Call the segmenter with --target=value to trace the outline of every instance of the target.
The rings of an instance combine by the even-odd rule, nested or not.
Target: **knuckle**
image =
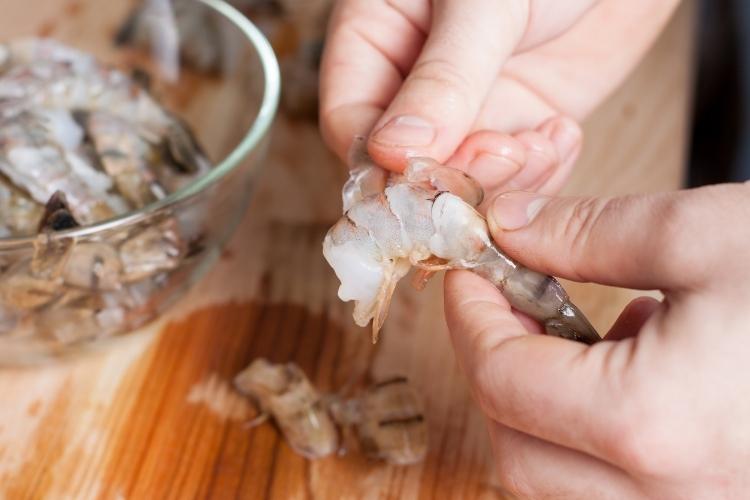
[[[621,427],[616,451],[620,461],[626,469],[639,475],[651,477],[656,476],[664,472],[664,468],[669,462],[665,457],[665,444],[660,434],[654,430],[659,426],[652,424],[632,422]]]
[[[470,375],[474,396],[477,402],[484,412],[490,415],[494,415],[496,409],[495,400],[495,395],[497,384],[497,371],[492,359],[492,355],[487,353],[479,357],[470,369]],[[477,351],[481,353],[486,351]]]
[[[686,203],[680,198],[670,198],[662,204],[656,216],[660,221],[649,236],[653,243],[653,251],[649,258],[654,260],[653,267],[661,270],[666,276],[680,276],[685,280],[696,282],[702,279],[703,271],[707,269],[706,265],[710,257],[710,240],[703,245],[699,245],[690,239],[695,233],[694,228],[697,221],[701,219],[701,214],[695,214],[690,203]]]
[[[505,491],[517,498],[535,498],[536,491],[530,481],[521,455],[514,445],[514,439],[510,437],[506,437],[501,444],[497,445],[497,450],[495,456],[496,472],[500,483]]]
[[[664,415],[668,414],[660,403],[656,402],[653,394],[643,393],[627,398],[627,408],[611,429],[610,440],[607,444],[608,449],[624,469],[641,476],[652,477],[666,473],[668,467],[677,463],[674,455],[678,445],[673,439],[669,431],[669,423]]]
[[[498,478],[500,483],[503,487],[503,490],[517,499],[531,499],[536,498],[535,491],[527,481],[523,479],[523,473],[520,473],[520,468],[515,466],[508,467],[508,466],[498,465]],[[510,459],[502,462],[517,462]]]
[[[415,64],[409,77],[410,83],[415,84],[432,86],[445,102],[459,106],[463,106],[473,101],[473,85],[471,79],[460,71],[455,65],[446,59],[433,58],[419,61]]]
[[[602,221],[604,214],[616,208],[617,201],[613,199],[587,198],[581,200],[574,205],[569,216],[561,227],[561,241],[570,242],[572,261],[574,272],[579,279],[585,279],[583,270],[588,266],[583,265],[587,259],[589,244],[592,237]]]
[[[654,466],[649,452],[652,446],[651,439],[645,425],[628,419],[624,420],[615,427],[607,447],[611,450],[612,456],[617,457],[617,461],[623,465],[626,470],[637,472],[645,472],[651,470]]]
[[[482,331],[476,336],[474,348],[475,352],[482,353],[469,368],[469,375],[472,386],[472,391],[475,399],[482,410],[491,417],[497,418],[501,415],[506,417],[517,414],[514,403],[520,400],[523,396],[521,389],[515,384],[513,376],[507,376],[503,368],[505,364],[503,360],[506,352],[506,344],[514,339],[507,339],[497,340],[497,336],[488,331],[485,336]]]

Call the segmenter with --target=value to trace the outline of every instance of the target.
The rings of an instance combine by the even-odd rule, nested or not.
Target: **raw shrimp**
[[[65,196],[58,192],[53,195],[45,206],[44,212],[38,223],[40,233],[34,243],[34,253],[31,259],[25,259],[13,265],[0,276],[0,308],[7,307],[17,310],[32,310],[48,304],[61,294],[63,287],[63,272],[74,243],[72,239],[53,240],[48,233],[56,230],[69,229],[78,225],[69,211]]]
[[[364,140],[360,138],[355,145],[356,152],[352,157],[352,175],[343,192],[345,215],[328,231],[323,244],[323,253],[341,282],[338,295],[343,301],[355,300],[354,319],[358,325],[365,326],[372,320],[374,342],[385,319],[392,294],[398,281],[414,266],[421,270],[423,281],[436,271],[448,269],[462,269],[471,270],[494,284],[514,308],[541,322],[549,334],[589,343],[599,341],[600,337],[582,313],[571,301],[560,283],[552,277],[527,269],[504,254],[494,243],[488,233],[486,221],[475,209],[484,197],[481,188],[472,178],[456,170],[443,166],[431,159],[413,158],[403,174],[386,176],[364,153]]]
[[[119,246],[119,256],[122,263],[121,280],[126,283],[135,282],[160,273],[176,269],[184,257],[186,252],[184,241],[180,238],[174,219],[167,219],[162,224],[142,229]]]
[[[110,178],[93,168],[73,151],[60,145],[73,142],[76,146],[80,139],[68,134],[78,128],[69,114],[63,111],[40,113],[25,111],[20,114],[0,120],[0,172],[40,203],[46,203],[55,192],[60,191],[66,193],[75,217],[83,223],[90,223],[111,217],[116,213],[126,211],[121,198],[107,193],[112,185]],[[66,134],[63,138],[57,134]]]
[[[114,242],[96,241],[84,241],[76,243],[66,256],[61,275],[65,284],[72,287],[94,291],[118,291],[126,284],[140,281],[174,269],[179,265],[184,253],[182,242],[174,229],[172,221],[168,220],[158,226],[143,228],[118,245]]]
[[[14,116],[31,107],[77,111],[104,111],[131,123],[136,127],[143,138],[154,144],[164,144],[172,151],[179,147],[183,152],[179,159],[190,158],[190,164],[183,170],[194,173],[196,165],[207,167],[210,163],[203,158],[203,153],[184,124],[161,106],[138,82],[116,69],[99,64],[92,56],[49,39],[30,38],[11,41],[0,48],[9,53],[10,67],[3,72],[0,81],[0,116]],[[171,144],[175,140],[183,141],[177,146]]]
[[[4,214],[0,226],[7,228],[7,235],[22,236],[34,234],[36,230],[43,211],[42,205],[29,198],[26,194],[13,185],[6,177],[0,175],[0,214]]]
[[[92,110],[103,109],[127,119],[145,123],[155,131],[164,130],[169,124],[169,117],[153,98],[122,72],[97,63],[93,56],[64,45],[51,39],[27,38],[10,41],[4,47],[10,54],[10,66],[2,75],[0,86],[0,113],[7,116],[31,107],[41,107],[73,110],[80,109]]]
[[[138,326],[155,313],[153,304],[172,293],[168,276],[184,262],[189,250],[178,216],[170,213],[118,231],[107,231],[83,237],[63,231],[105,220],[161,199],[212,167],[186,123],[160,105],[148,90],[149,79],[141,74],[132,77],[98,62],[94,57],[52,40],[29,38],[0,45],[0,220],[0,238],[35,234],[33,255],[9,254],[0,260],[0,334],[32,334],[66,343],[114,334]],[[202,228],[191,226],[196,238]]]
[[[134,207],[142,207],[158,199],[163,198],[166,194],[147,165],[147,159],[151,154],[150,145],[141,139],[132,123],[102,111],[85,112],[80,111],[75,114],[76,121],[83,126],[95,149],[99,160],[105,172],[112,177],[117,188]]]
[[[63,194],[57,191],[46,204],[44,214],[39,224],[39,233],[34,242],[34,253],[32,257],[13,266],[0,276],[0,298],[5,303],[18,309],[34,309],[49,304],[64,292],[85,291],[94,293],[119,291],[125,286],[176,268],[185,254],[173,220],[168,219],[153,227],[140,228],[121,243],[89,240],[77,241],[73,238],[54,238],[52,233],[77,227],[78,223],[73,215]]]

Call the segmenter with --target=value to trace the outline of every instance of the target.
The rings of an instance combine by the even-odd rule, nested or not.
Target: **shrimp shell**
[[[292,363],[284,364],[273,364],[259,357],[235,378],[235,386],[241,392],[256,399],[263,412],[272,416],[292,448],[299,453],[309,458],[319,458],[329,455],[338,449],[339,435],[336,427],[316,390],[299,367]]]

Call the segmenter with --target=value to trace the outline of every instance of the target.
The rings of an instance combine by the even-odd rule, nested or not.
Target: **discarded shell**
[[[397,465],[407,465],[421,462],[425,457],[427,449],[427,431],[422,404],[418,395],[405,377],[396,377],[373,385],[359,397],[348,401],[335,403],[332,409],[335,419],[342,425],[354,427],[362,452],[371,458],[384,460]]]
[[[337,428],[322,402],[317,392],[300,368],[294,364],[273,364],[259,357],[235,378],[235,386],[241,392],[255,399],[263,412],[273,417],[290,446],[297,452],[309,458],[319,458],[329,455],[337,450],[339,439]]]

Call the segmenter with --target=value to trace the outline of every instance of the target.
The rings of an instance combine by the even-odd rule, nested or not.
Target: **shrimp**
[[[184,124],[159,104],[144,87],[121,71],[101,65],[90,55],[49,39],[28,38],[13,41],[0,46],[0,72],[0,116],[14,116],[30,108],[60,109],[70,111],[103,111],[136,125],[143,137],[154,143],[165,143],[173,150],[171,143],[177,133],[182,141],[188,139],[178,147],[190,152],[181,156],[190,158],[192,167],[196,157],[202,157],[203,153]],[[3,62],[3,52],[8,54]],[[185,169],[192,172],[192,168]]]
[[[142,207],[167,195],[160,185],[146,163],[150,153],[150,146],[138,136],[132,124],[116,116],[100,111],[87,112],[79,110],[75,116],[77,122],[83,126],[95,149],[99,160],[105,172],[112,177],[117,188],[134,207]]]
[[[0,121],[0,172],[25,191],[39,203],[46,203],[55,192],[60,191],[66,193],[76,219],[84,223],[90,223],[111,217],[115,214],[126,211],[121,199],[108,193],[112,184],[110,178],[93,168],[76,153],[64,147],[65,142],[73,139],[56,135],[63,130],[67,131],[76,124],[66,112],[40,113],[26,111],[20,114]],[[65,121],[61,126],[55,121]]]
[[[42,205],[57,190],[65,191],[77,220],[86,225],[148,204],[166,196],[166,188],[178,187],[211,169],[211,165],[186,123],[160,105],[150,94],[141,79],[131,78],[117,70],[98,63],[92,56],[52,40],[31,38],[13,41],[0,46],[0,159],[0,172]],[[158,172],[149,167],[157,165]]]
[[[158,225],[144,228],[119,246],[119,256],[122,263],[121,280],[127,283],[136,282],[148,277],[155,276],[160,273],[176,269],[184,257],[186,250],[184,243],[177,230],[176,223],[173,219],[168,219]]]
[[[555,278],[526,268],[503,253],[493,242],[488,232],[486,221],[475,209],[484,196],[481,187],[467,175],[426,158],[412,158],[404,173],[387,175],[364,152],[364,139],[358,139],[352,159],[352,171],[343,193],[345,214],[328,232],[323,243],[324,256],[335,272],[341,283],[338,294],[343,301],[355,301],[354,320],[360,326],[366,326],[371,320],[374,343],[386,317],[391,297],[397,283],[413,266],[421,270],[423,281],[436,271],[451,269],[470,270],[492,282],[514,308],[541,322],[548,334],[591,344],[601,339],[583,314],[571,301],[562,286]]]
[[[30,235],[35,232],[43,211],[42,205],[29,198],[26,194],[13,185],[6,177],[0,175],[0,213],[4,215],[2,222],[0,226],[6,227],[8,235]]]
[[[62,192],[57,192],[49,199],[39,225],[39,233],[34,242],[33,256],[13,266],[2,275],[0,281],[0,298],[19,309],[34,309],[49,303],[66,290],[85,291],[93,293],[118,291],[128,284],[136,283],[174,269],[179,265],[184,254],[184,246],[176,230],[174,220],[168,219],[155,226],[140,228],[121,243],[91,240],[77,241],[73,238],[54,238],[51,233],[71,229],[79,226]]]
[[[170,124],[169,116],[149,94],[121,71],[98,64],[92,56],[50,39],[27,38],[8,42],[4,47],[10,54],[10,67],[4,72],[0,81],[0,115],[11,116],[31,107],[74,110],[105,110],[123,118],[141,123],[155,133],[165,130]]]
[[[74,244],[70,238],[56,240],[50,239],[50,232],[78,227],[77,223],[69,211],[64,194],[58,192],[53,195],[45,206],[43,214],[38,222],[39,234],[34,243],[34,252],[32,258],[22,260],[9,267],[0,277],[0,305],[16,310],[32,310],[47,305],[59,296],[63,288],[63,280],[62,275]]]

